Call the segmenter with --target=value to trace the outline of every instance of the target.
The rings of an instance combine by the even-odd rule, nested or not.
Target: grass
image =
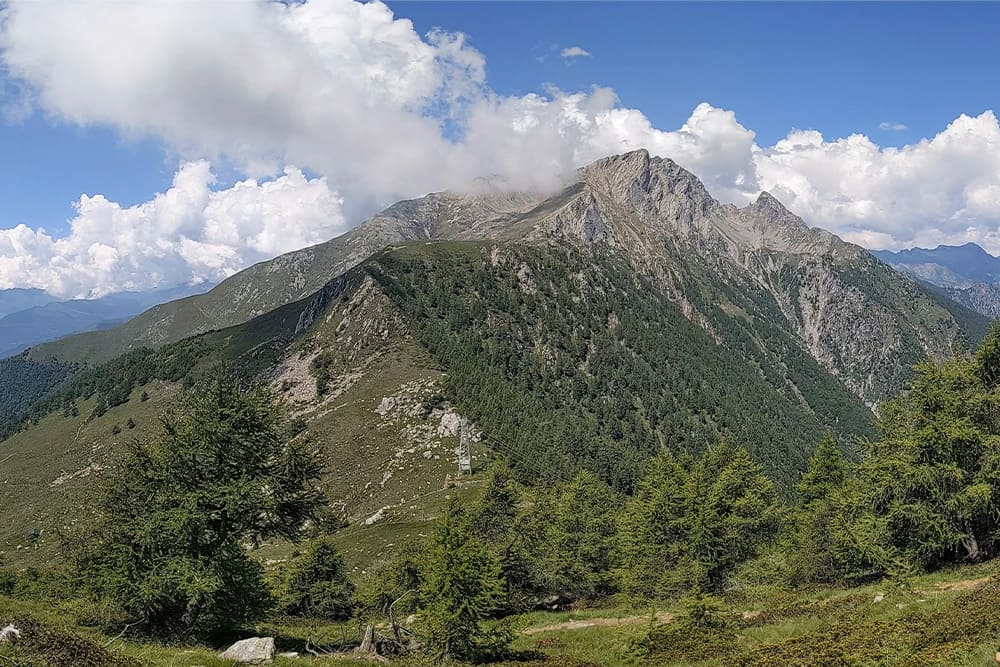
[[[88,421],[97,399],[77,402],[78,416],[65,416],[60,412],[52,413],[33,426],[4,441],[0,454],[0,505],[3,514],[0,523],[0,562],[19,567],[43,564],[58,553],[60,546],[58,533],[86,520],[87,512],[93,503],[94,483],[129,439],[146,437],[157,431],[159,416],[175,398],[178,388],[162,383],[154,383],[135,391],[130,402],[111,409],[99,418]],[[147,401],[138,400],[143,390],[150,394]],[[129,430],[127,422],[130,417],[136,426]]]
[[[729,598],[733,621],[731,635],[720,654],[694,660],[675,656],[668,660],[639,658],[632,647],[649,630],[651,609],[627,604],[556,612],[532,612],[513,619],[519,633],[513,648],[522,655],[542,655],[543,659],[506,665],[600,665],[610,667],[630,667],[638,665],[696,665],[702,667],[729,665],[829,665],[833,655],[844,664],[969,666],[990,664],[1000,632],[998,583],[976,583],[998,571],[994,564],[954,569],[914,578],[908,587],[894,587],[885,582],[852,589],[828,588],[799,591],[776,590],[753,610],[763,612],[758,616],[746,617],[736,598]],[[214,667],[228,664],[217,657],[223,646],[171,645],[135,640],[112,640],[115,630],[102,631],[82,621],[91,616],[81,601],[58,602],[17,600],[0,596],[0,625],[12,618],[30,617],[61,632],[71,633],[122,658],[134,658],[139,664]],[[304,656],[294,660],[278,659],[274,665],[338,665],[359,664],[351,656],[308,656],[304,649],[307,639],[311,646],[357,642],[359,630],[355,622],[331,623],[305,619],[274,618],[253,629],[254,635],[275,637],[280,650],[297,650]],[[614,618],[617,623],[573,628],[555,625],[571,621],[591,621]],[[0,656],[22,658],[9,647],[0,648]],[[396,663],[402,667],[422,664],[415,659]]]
[[[378,412],[383,400],[390,399],[415,407],[435,399],[443,373],[409,336],[394,307],[370,285],[365,292],[354,283],[347,291],[334,295],[307,332],[294,340],[274,368],[274,387],[307,426],[304,435],[323,449],[329,470],[324,483],[329,499],[353,526],[341,542],[356,571],[397,545],[421,538],[452,495],[467,495],[467,489],[447,490],[447,480],[456,473],[456,437],[438,435],[440,415],[410,411]],[[0,565],[29,568],[59,555],[59,533],[87,521],[100,478],[130,437],[148,438],[158,433],[158,417],[178,398],[180,386],[157,382],[135,389],[130,400],[95,419],[88,419],[97,399],[77,402],[77,416],[55,412],[3,442],[0,448]],[[268,357],[267,341],[295,326],[303,305],[293,304],[239,327],[211,333],[214,360],[251,350]],[[336,358],[334,391],[317,398],[308,368],[311,357],[321,348]],[[261,559],[281,562],[296,550],[295,544],[275,543],[260,550]],[[383,518],[368,527],[363,523],[381,510]],[[143,391],[150,395],[147,401],[138,400]],[[130,418],[137,424],[132,430],[126,426]]]
[[[863,656],[877,655],[873,664],[896,665],[925,664],[948,665],[990,665],[1000,637],[989,621],[961,621],[980,610],[989,619],[1000,614],[1000,598],[979,590],[981,580],[998,572],[995,563],[955,568],[915,578],[904,589],[885,582],[852,589],[828,588],[803,591],[776,591],[751,610],[740,607],[734,597],[730,600],[735,630],[725,653],[706,659],[681,658],[640,660],[631,652],[631,643],[641,637],[650,626],[646,621],[608,626],[543,629],[565,621],[642,616],[642,612],[628,606],[553,613],[539,611],[519,617],[518,627],[542,631],[518,637],[515,646],[522,650],[536,650],[553,657],[563,656],[604,665],[656,664],[661,665],[807,665],[826,664],[822,655],[842,655],[843,664],[869,664]],[[744,611],[761,612],[758,616],[744,617]]]

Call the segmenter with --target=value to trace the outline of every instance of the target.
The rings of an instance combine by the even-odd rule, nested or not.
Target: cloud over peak
[[[72,295],[151,285],[154,280],[218,279],[257,259],[329,238],[386,203],[436,190],[466,187],[476,176],[495,175],[519,189],[555,189],[579,166],[606,155],[639,148],[671,158],[700,177],[716,198],[744,205],[766,189],[809,222],[871,247],[894,247],[975,241],[1000,252],[1000,130],[993,112],[960,116],[935,136],[901,148],[882,147],[864,134],[829,139],[816,130],[793,130],[772,145],[762,145],[733,111],[699,103],[679,129],[657,129],[640,110],[623,107],[612,89],[606,87],[505,96],[489,89],[485,60],[465,35],[435,31],[422,36],[380,2],[316,0],[288,4],[264,1],[203,3],[139,1],[122,5],[92,0],[63,4],[11,0],[0,6],[0,60],[25,94],[18,100],[65,122],[116,127],[124,135],[156,136],[186,160],[170,190],[137,207],[124,208],[97,195],[81,198],[70,236],[58,240],[24,226],[0,231],[0,287],[25,281]],[[250,180],[215,193],[208,160],[236,165]],[[270,179],[286,165],[295,165],[323,176],[309,180],[296,168]]]

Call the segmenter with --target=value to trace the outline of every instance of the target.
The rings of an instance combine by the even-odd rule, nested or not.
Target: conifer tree
[[[918,366],[910,391],[884,407],[879,422],[881,438],[863,445],[864,459],[859,469],[860,491],[850,509],[850,528],[855,548],[873,570],[885,572],[897,567],[928,569],[948,562],[975,561],[994,556],[998,549],[1000,508],[1000,391],[995,370],[1000,367],[1000,337],[995,327],[973,359],[955,358],[938,365],[929,362]]]
[[[808,468],[796,488],[799,501],[802,505],[806,505],[815,500],[829,497],[836,490],[842,487],[848,477],[848,466],[844,457],[832,435],[828,432],[819,443],[815,452],[810,460]]]
[[[504,585],[501,564],[495,553],[471,534],[469,518],[456,500],[452,500],[425,553],[420,567],[423,638],[428,649],[438,657],[474,662],[497,656],[503,652],[511,640],[510,629],[488,622],[503,601]]]
[[[576,597],[594,597],[613,593],[614,584],[612,574],[616,562],[615,543],[617,529],[615,516],[619,507],[618,498],[606,483],[590,472],[582,471],[561,490],[553,508],[551,531],[547,542],[553,568],[552,576],[559,584],[560,592]]]
[[[343,558],[330,538],[324,538],[310,545],[306,552],[291,564],[280,605],[286,614],[340,621],[349,619],[355,607],[354,595],[355,587],[348,579],[346,566]]]
[[[630,593],[646,596],[673,595],[692,588],[705,591],[717,589],[736,565],[753,557],[773,539],[780,524],[781,511],[778,496],[773,484],[745,450],[721,444],[696,459],[688,456],[677,459],[666,453],[651,461],[634,497],[621,514],[621,564],[619,574],[623,589]]]
[[[846,537],[843,533],[840,518],[840,505],[845,494],[849,471],[847,463],[832,436],[828,433],[819,443],[808,468],[796,488],[798,502],[790,523],[790,551],[789,558],[793,583],[819,582],[832,582],[841,578],[845,572],[844,552]]]
[[[193,392],[180,413],[163,418],[163,433],[154,440],[133,442],[107,481],[92,530],[73,545],[76,566],[94,593],[119,603],[129,616],[151,632],[162,635],[208,635],[237,628],[259,619],[274,601],[262,578],[261,566],[247,555],[245,544],[271,537],[297,538],[325,499],[315,484],[323,468],[316,454],[300,441],[286,441],[282,425],[283,413],[265,386],[245,387],[221,370],[203,387]]]

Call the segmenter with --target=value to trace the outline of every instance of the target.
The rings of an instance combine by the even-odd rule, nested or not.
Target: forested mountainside
[[[82,362],[101,362],[138,347],[155,347],[208,331],[235,325],[312,294],[334,277],[348,270],[390,243],[433,238],[490,238],[496,227],[538,200],[534,195],[519,193],[464,194],[436,193],[417,200],[399,202],[345,234],[322,244],[305,248],[250,267],[225,280],[208,292],[156,306],[116,328],[98,333],[71,336],[52,344],[38,346],[31,351],[32,358]]]
[[[449,655],[475,661],[504,654],[513,637],[493,620],[556,599],[664,601],[695,590],[684,614],[722,624],[721,645],[695,620],[672,626],[650,624],[628,654],[650,662],[698,660],[701,647],[680,642],[684,635],[752,664],[767,664],[770,649],[749,649],[709,595],[758,584],[856,583],[993,555],[997,545],[990,476],[994,466],[992,411],[962,422],[964,406],[994,401],[1000,331],[975,354],[932,365],[979,341],[987,321],[822,230],[811,229],[766,193],[744,209],[715,202],[691,173],[639,150],[583,168],[578,181],[552,197],[443,194],[401,203],[339,240],[248,270],[208,294],[163,306],[204,316],[172,329],[149,328],[148,313],[109,334],[109,353],[81,335],[0,362],[6,377],[0,462],[0,556],[21,569],[46,559],[97,575],[86,590],[153,634],[231,630],[278,604],[286,614],[379,618],[403,595],[433,645],[435,627],[452,628],[450,591],[476,586],[484,606],[465,620],[471,642]],[[925,440],[924,423],[967,438],[984,455],[971,457]],[[63,582],[0,573],[0,585],[29,598]],[[456,476],[456,453],[463,434],[471,435],[475,477]],[[186,337],[180,332],[209,325],[220,316],[246,320]],[[959,500],[945,506],[926,502],[928,485]],[[263,580],[264,563],[293,563],[271,583]],[[302,555],[280,540],[317,537]],[[922,639],[903,633],[900,650],[922,651]],[[365,603],[355,600],[352,578],[365,577]],[[234,304],[201,312],[228,293]],[[915,376],[913,391],[887,403]]]
[[[319,437],[337,465],[331,480],[351,517],[361,517],[422,490],[428,473],[440,480],[454,461],[445,444],[454,441],[457,416],[471,419],[482,436],[481,446],[509,460],[518,477],[526,481],[562,478],[587,468],[620,490],[630,490],[645,460],[661,450],[699,452],[724,439],[747,447],[774,477],[786,487],[798,477],[816,443],[828,429],[850,440],[872,434],[872,415],[860,399],[824,369],[784,330],[747,314],[753,303],[737,292],[715,294],[715,308],[705,308],[714,333],[693,322],[646,278],[634,274],[626,260],[604,248],[505,242],[417,242],[392,247],[331,282],[314,295],[237,326],[153,349],[141,349],[77,374],[26,412],[3,447],[26,466],[40,467],[7,503],[58,504],[61,494],[82,492],[97,476],[84,475],[52,492],[52,479],[94,466],[106,468],[116,448],[90,449],[106,430],[129,420],[149,428],[145,392],[157,398],[166,387],[189,384],[219,363],[227,363],[245,376],[262,377],[279,389],[299,416],[305,434]],[[50,443],[64,438],[79,443],[60,455],[50,450]],[[22,511],[12,530],[33,515],[62,516],[58,513]],[[416,459],[426,474],[402,473]]]
[[[872,405],[894,394],[907,380],[910,362],[925,356],[941,360],[950,354],[955,340],[981,336],[986,320],[972,315],[962,317],[967,330],[925,288],[889,269],[866,251],[822,230],[810,228],[766,192],[742,209],[716,202],[696,177],[668,159],[653,158],[643,150],[600,160],[581,170],[581,180],[559,196],[545,202],[512,227],[510,233],[533,239],[558,237],[608,245],[628,257],[638,271],[648,275],[697,320],[700,313],[695,302],[705,290],[705,280],[749,293],[767,294],[778,303],[782,316],[774,320],[792,333],[821,365],[841,379],[856,393]]]
[[[788,333],[794,342],[871,406],[892,395],[906,382],[912,362],[922,358],[943,359],[958,340],[971,345],[982,335],[987,321],[887,268],[862,249],[821,230],[811,229],[767,193],[743,209],[717,203],[694,176],[669,160],[651,157],[644,150],[597,161],[579,171],[579,180],[549,198],[526,194],[436,194],[394,205],[340,238],[254,266],[227,280],[208,293],[158,306],[117,328],[97,334],[76,335],[31,349],[29,357],[39,363],[99,363],[127,350],[173,342],[193,334],[236,324],[305,296],[388,244],[420,239],[497,239],[603,247],[624,259],[637,274],[645,277],[692,320],[714,335],[712,310],[719,293],[739,294],[740,306],[752,320],[765,320]],[[8,390],[17,397],[32,392],[33,376],[26,375]],[[69,367],[55,366],[40,372],[52,376]]]
[[[380,254],[366,268],[407,319],[416,338],[432,353],[446,371],[446,397],[477,424],[528,479],[565,476],[582,467],[591,470],[617,488],[630,489],[644,461],[660,449],[698,452],[723,439],[746,444],[778,479],[788,482],[805,466],[813,444],[827,427],[849,436],[870,434],[871,414],[838,380],[827,373],[785,332],[764,320],[745,315],[753,305],[777,309],[775,304],[753,304],[741,293],[717,293],[713,305],[703,304],[715,337],[685,317],[681,310],[646,279],[634,276],[622,258],[599,247],[583,251],[572,247],[437,243],[411,246]]]
[[[791,333],[750,312],[768,312],[767,297],[720,289],[702,304],[707,321],[697,323],[624,257],[605,246],[552,243],[421,241],[391,246],[304,299],[239,325],[152,349],[143,348],[80,372],[31,411],[29,423],[2,443],[0,549],[7,563],[25,567],[44,559],[100,574],[74,595],[92,594],[157,637],[182,623],[201,633],[258,618],[274,605],[292,616],[380,618],[389,603],[414,590],[404,605],[424,644],[398,639],[403,650],[421,653],[436,645],[433,627],[459,623],[437,613],[433,596],[453,590],[438,577],[488,588],[489,608],[460,621],[472,642],[454,657],[475,662],[504,656],[514,637],[494,621],[552,599],[588,599],[605,605],[614,592],[636,601],[673,605],[686,590],[698,593],[638,628],[622,622],[634,644],[601,648],[600,660],[626,658],[641,664],[688,663],[717,653],[760,666],[807,652],[792,640],[748,642],[743,633],[810,614],[827,655],[875,655],[839,623],[869,634],[887,626],[859,611],[858,592],[832,603],[805,600],[786,610],[790,593],[765,587],[767,613],[739,612],[761,584],[862,582],[906,568],[920,571],[996,552],[994,503],[979,500],[992,482],[994,419],[988,411],[961,425],[966,406],[995,398],[999,332],[976,355],[920,370],[912,393],[889,404],[876,437],[871,413],[859,398],[800,347]],[[248,475],[274,475],[289,504],[276,510],[301,519],[306,502],[333,514],[303,533],[290,518],[270,534],[314,536],[303,553],[269,543],[254,557],[230,535],[222,557],[205,545],[196,557],[176,544],[173,534],[219,535],[220,519],[203,508],[275,504]],[[891,627],[894,651],[969,651],[989,635],[988,625],[948,625],[933,615]],[[65,595],[74,580],[30,570],[0,579],[18,601]],[[246,567],[247,577],[206,594],[188,577],[173,583],[163,562],[201,566],[212,582],[227,574],[210,568]],[[465,418],[473,422],[477,467],[493,471],[486,480],[453,478],[458,433]],[[246,379],[264,379],[290,410],[290,422],[275,421],[276,408],[217,375],[220,362]],[[982,456],[934,450],[936,440],[923,438],[925,424],[959,432]],[[207,604],[271,587],[282,594],[276,602],[256,596],[220,615]],[[928,480],[961,502],[943,507],[922,495]],[[171,583],[143,596],[129,595],[136,578]],[[321,486],[284,489],[288,476],[320,477]],[[256,563],[267,554],[279,555],[272,583]],[[160,611],[161,600],[187,600],[193,612]],[[853,439],[860,434],[868,457],[852,467]],[[955,596],[956,609],[982,594]],[[943,474],[958,464],[970,477]],[[276,453],[313,458],[273,461]],[[193,384],[200,404],[183,398]],[[338,550],[351,554],[351,571]]]
[[[12,433],[55,412],[74,417],[79,400],[89,400],[85,418],[122,405],[148,382],[191,382],[195,373],[217,362],[233,363],[244,372],[300,387],[303,375],[351,386],[397,364],[418,369],[420,391],[384,390],[357,416],[367,418],[383,399],[421,403],[439,394],[477,424],[503,454],[529,463],[513,464],[526,480],[550,470],[562,475],[583,466],[620,488],[629,489],[643,461],[660,448],[697,451],[722,438],[740,442],[784,484],[801,471],[818,436],[827,428],[850,438],[871,433],[872,414],[867,408],[902,388],[915,361],[947,357],[956,342],[971,343],[981,335],[986,321],[899,275],[857,247],[807,226],[766,193],[744,209],[715,202],[696,178],[672,162],[638,151],[599,161],[581,170],[579,180],[545,201],[526,195],[435,195],[398,204],[340,239],[251,268],[205,294],[162,306],[177,313],[208,312],[213,299],[227,304],[219,317],[241,319],[311,288],[314,294],[231,327],[153,347],[140,346],[107,362],[70,363],[90,339],[78,335],[0,363],[12,382],[5,384],[3,433]],[[374,309],[399,326],[401,351],[371,367],[373,356],[340,348],[373,338],[371,330],[348,341],[323,335],[336,298]],[[121,328],[100,334],[109,357],[125,331],[147,331],[153,310]],[[319,409],[332,393],[289,389],[304,409]],[[342,271],[387,243],[397,243],[354,270]],[[478,236],[503,240],[456,243],[433,239]],[[374,496],[357,511],[376,510]]]
[[[949,299],[990,318],[995,318],[1000,315],[1000,283],[978,283],[971,286],[960,288],[940,288]]]

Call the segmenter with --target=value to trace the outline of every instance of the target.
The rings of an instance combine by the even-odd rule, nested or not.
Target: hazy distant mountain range
[[[210,283],[191,286],[185,285],[143,292],[121,292],[94,299],[61,300],[38,289],[10,289],[0,291],[0,358],[11,356],[39,343],[55,340],[71,334],[114,327],[155,305],[205,291],[210,288]]]
[[[894,268],[941,289],[942,293],[964,305],[992,318],[1000,315],[1000,258],[991,255],[974,242],[958,246],[940,245],[933,249],[914,248],[900,251],[873,251],[874,255]]]

